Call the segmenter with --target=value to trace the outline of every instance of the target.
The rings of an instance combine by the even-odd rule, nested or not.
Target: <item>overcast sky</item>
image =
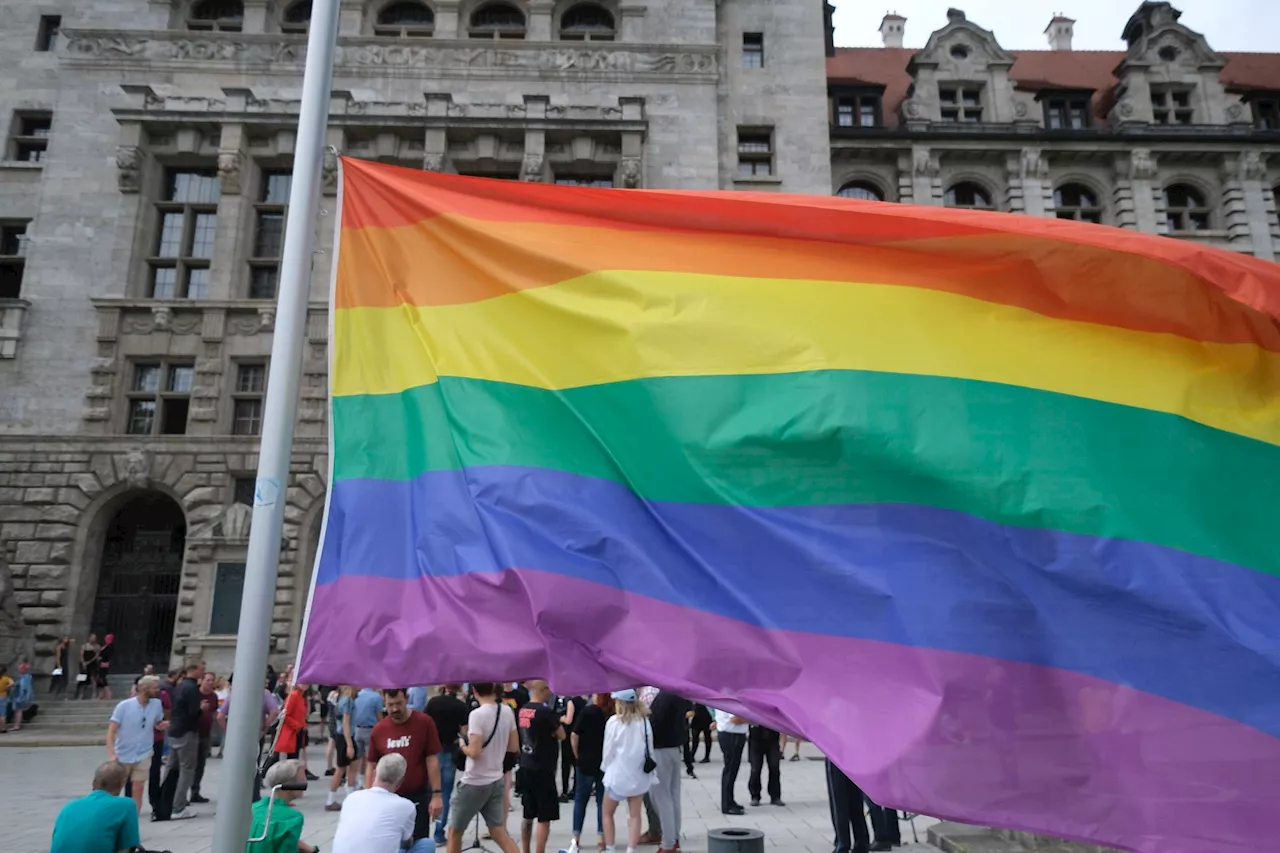
[[[971,22],[993,31],[1004,49],[1047,49],[1044,31],[1054,14],[1061,13],[1076,20],[1074,42],[1075,49],[1102,50],[1122,50],[1124,46],[1120,36],[1126,22],[1140,4],[1140,0],[950,0],[835,0],[835,43],[842,46],[881,46],[878,28],[885,13],[892,10],[907,18],[905,47],[922,48],[931,32],[945,25],[948,7],[961,8]],[[1174,0],[1174,6],[1182,11],[1181,23],[1206,35],[1211,48],[1224,51],[1280,51],[1280,0]]]

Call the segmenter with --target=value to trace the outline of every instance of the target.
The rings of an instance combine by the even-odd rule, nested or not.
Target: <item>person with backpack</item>
[[[602,763],[606,796],[604,806],[604,839],[606,853],[613,853],[616,833],[614,814],[619,803],[626,802],[628,813],[628,838],[627,853],[634,853],[640,841],[644,795],[657,783],[656,762],[651,755],[652,731],[648,720],[649,710],[633,688],[611,694],[617,703],[615,713],[606,724]]]
[[[518,849],[506,828],[504,818],[505,774],[518,760],[519,741],[515,714],[499,698],[499,685],[494,683],[473,683],[472,689],[478,705],[469,715],[465,734],[459,734],[459,746],[466,760],[466,764],[453,794],[448,824],[447,853],[461,853],[462,837],[468,825],[478,815],[482,817],[492,838],[505,853],[517,853]]]

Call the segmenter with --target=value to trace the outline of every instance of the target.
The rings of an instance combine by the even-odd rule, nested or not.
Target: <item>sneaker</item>
[[[320,778],[308,770],[305,773],[305,777],[307,781],[316,781]]]
[[[753,798],[750,802],[751,806],[755,807],[759,807],[761,804],[761,800],[758,798]]]
[[[180,820],[191,819],[197,817],[197,813],[188,807],[178,811],[173,812],[171,816],[171,820]]]
[[[580,849],[578,841],[572,839],[570,843],[566,849],[566,853],[580,853]]]
[[[330,768],[326,770],[324,775],[327,777],[332,777],[335,772],[335,768]]]
[[[324,806],[326,811],[335,812],[340,812],[342,809],[342,803],[334,801],[336,802],[328,803]]]
[[[792,762],[795,762],[800,760],[800,755],[796,754],[794,754],[788,759]]]
[[[773,799],[770,804],[777,807],[785,807],[785,802],[780,799]]]
[[[190,797],[190,802],[194,804],[206,804],[210,802],[209,799],[199,794],[195,794]]]

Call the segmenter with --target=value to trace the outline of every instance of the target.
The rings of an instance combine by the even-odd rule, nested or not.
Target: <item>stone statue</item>
[[[117,148],[116,155],[116,163],[118,171],[118,185],[121,192],[126,193],[137,193],[140,189],[140,174],[143,155],[142,149],[137,146],[122,145]]]
[[[131,487],[142,489],[150,486],[151,453],[141,448],[134,448],[125,455],[125,479]]]
[[[542,182],[543,158],[541,154],[530,152],[525,154],[521,172],[521,180],[527,182]]]
[[[221,184],[221,193],[229,195],[233,195],[241,193],[243,154],[238,150],[224,150],[219,152],[217,166]]]
[[[423,163],[422,167],[423,171],[440,172],[445,171],[445,154],[441,152],[426,152],[423,156]]]
[[[639,158],[624,158],[621,163],[621,181],[624,188],[639,188],[641,181],[641,163]]]

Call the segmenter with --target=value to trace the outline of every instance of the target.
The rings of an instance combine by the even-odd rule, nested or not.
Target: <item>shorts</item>
[[[522,798],[524,820],[536,820],[539,824],[559,820],[559,792],[557,788],[554,770],[549,771],[521,769],[517,775],[517,788]]]
[[[359,756],[365,756],[369,750],[372,728],[353,727],[353,734]]]
[[[347,753],[347,745],[348,741],[344,734],[336,734],[333,741],[336,755],[336,763],[338,767],[344,768],[350,765],[359,759],[363,753],[360,750],[357,744],[353,753],[353,757],[348,758]],[[354,744],[354,737],[351,742]]]
[[[131,763],[127,763],[121,762],[122,766],[128,771],[127,780],[137,784],[146,781],[149,776],[153,756],[150,755],[137,762]]]
[[[469,785],[459,782],[452,793],[448,825],[456,831],[464,831],[478,814],[482,817],[487,828],[503,825],[503,812],[505,780],[500,779],[491,783],[479,785]]]

